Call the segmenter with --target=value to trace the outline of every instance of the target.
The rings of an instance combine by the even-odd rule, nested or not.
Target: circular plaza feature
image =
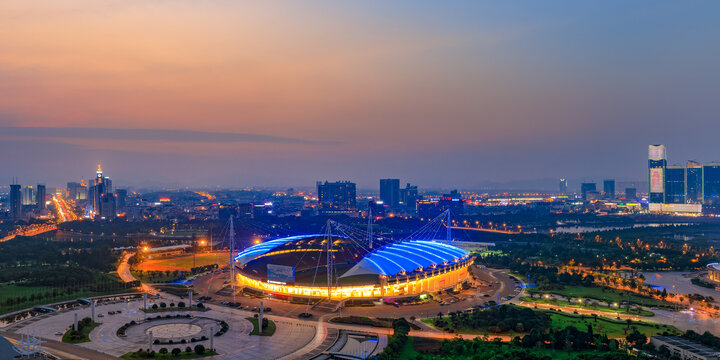
[[[161,339],[172,339],[186,337],[190,337],[200,333],[204,329],[197,325],[191,324],[169,323],[171,324],[166,324],[149,327],[146,331],[148,334],[152,332],[153,337]]]
[[[411,240],[392,242],[370,248],[349,237],[332,235],[315,234],[276,239],[252,246],[240,252],[234,259],[236,270],[236,284],[250,290],[278,296],[328,298],[339,300],[353,298],[407,297],[459,287],[463,282],[471,280],[468,268],[473,262],[473,256],[466,251],[443,241]]]

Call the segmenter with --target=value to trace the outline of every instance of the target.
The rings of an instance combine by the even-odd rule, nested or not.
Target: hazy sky
[[[0,177],[18,176],[21,183],[44,182],[54,185],[92,174],[98,160],[118,184],[312,185],[317,180],[354,180],[364,187],[376,187],[378,177],[395,177],[424,186],[473,188],[496,183],[565,177],[573,179],[594,178],[645,179],[647,144],[666,143],[670,162],[720,160],[720,56],[719,2],[637,1],[494,1],[210,1],[94,0],[60,1],[2,0],[0,8]]]

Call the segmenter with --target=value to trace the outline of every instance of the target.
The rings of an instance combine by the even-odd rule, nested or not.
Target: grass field
[[[261,336],[272,336],[276,330],[276,326],[274,322],[273,321],[268,319],[268,325],[265,329],[264,327]],[[253,331],[248,335],[257,335],[259,334],[258,323],[258,319],[253,317],[247,317],[246,319],[252,323],[253,325]]]
[[[552,328],[562,329],[568,326],[572,326],[582,331],[586,331],[589,324],[593,326],[594,332],[599,333],[607,333],[607,337],[614,338],[627,336],[626,331],[628,325],[625,320],[616,320],[598,316],[596,320],[593,316],[585,316],[542,310],[550,314]],[[634,326],[640,332],[649,337],[667,332],[673,334],[678,334],[682,333],[676,328],[668,325],[634,321],[632,321],[630,325],[631,330]],[[487,328],[470,328],[462,327],[455,329],[455,333],[474,334],[482,335],[486,334],[492,338],[493,335],[509,335],[514,336],[523,334],[518,332],[494,333]],[[433,326],[435,318],[422,319],[423,322]],[[444,317],[445,320],[449,322],[450,317]]]
[[[605,305],[594,304],[590,304],[586,301],[582,303],[571,303],[564,300],[552,299],[538,298],[522,297],[520,300],[533,303],[537,303],[560,306],[581,309],[592,310],[616,313],[639,315],[640,316],[654,316],[654,313],[646,310],[633,308],[629,309],[612,306],[609,307]]]
[[[151,271],[173,271],[177,270],[184,271],[189,271],[193,266],[197,267],[215,264],[219,264],[221,267],[229,262],[229,253],[201,253],[196,255],[194,261],[192,255],[172,258],[154,259],[145,260],[136,267],[136,270]]]
[[[537,356],[547,356],[554,360],[569,360],[578,359],[584,356],[603,353],[594,351],[570,351],[550,349],[523,349]],[[432,342],[434,340],[423,338],[409,337],[408,341],[402,349],[397,358],[399,360],[412,360],[416,359],[422,349],[429,341]],[[506,343],[499,344],[491,343],[487,343],[485,350],[492,351],[497,348],[497,352],[510,349],[510,345]],[[452,359],[463,360],[468,360],[476,358],[477,354],[470,356],[456,356]],[[431,359],[447,359],[447,355],[443,354],[434,354]],[[434,350],[430,352],[435,352],[438,350]],[[477,357],[481,359],[486,357]],[[429,347],[437,347],[432,345]]]
[[[625,292],[609,288],[597,287],[567,286],[564,289],[544,291],[535,289],[528,289],[528,291],[534,294],[556,294],[564,297],[573,298],[590,298],[607,303],[620,303],[624,301],[629,301],[642,306],[653,307],[675,307],[672,303],[667,302],[652,298],[645,297],[629,292]]]
[[[551,326],[554,328],[564,328],[568,326],[572,326],[582,331],[587,331],[588,325],[592,325],[594,333],[606,333],[609,338],[614,338],[625,337],[627,334],[628,325],[626,321],[622,320],[614,320],[601,317],[597,317],[597,320],[590,316],[584,316],[555,313],[551,313]],[[674,327],[669,325],[632,321],[629,326],[631,333],[633,328],[649,337],[661,334],[665,332],[672,334],[681,334],[681,331]]]

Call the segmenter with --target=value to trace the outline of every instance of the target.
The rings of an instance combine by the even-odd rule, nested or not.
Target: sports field
[[[218,253],[206,253],[198,254],[194,257],[194,261],[192,255],[179,257],[146,260],[137,266],[137,270],[148,271],[173,271],[177,270],[182,271],[188,271],[193,267],[197,267],[215,264],[217,264],[221,267],[226,266],[229,261],[229,253],[226,252],[222,253],[216,252]]]

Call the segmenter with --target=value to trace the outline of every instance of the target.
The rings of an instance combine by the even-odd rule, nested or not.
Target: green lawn
[[[408,336],[407,341],[398,355],[398,360],[414,360],[419,354],[420,353],[415,350],[414,346],[414,337],[409,337]]]
[[[207,357],[217,355],[219,354],[215,352],[207,350],[202,354],[197,354],[194,352],[188,353],[184,351],[187,344],[183,347],[179,347],[182,351],[179,356],[175,357],[169,352],[176,347],[168,347],[167,349],[169,350],[168,354],[160,354],[156,351],[155,357],[151,359],[193,359]],[[129,352],[119,357],[127,360],[143,360],[148,359],[148,357],[141,355],[136,352]],[[190,347],[193,348],[193,346]]]
[[[584,301],[583,303],[571,303],[565,300],[551,299],[539,298],[521,297],[522,301],[545,304],[559,306],[589,310],[593,310],[616,313],[630,314],[642,316],[654,316],[654,313],[646,310],[633,308],[629,309],[616,307],[613,306],[609,307],[605,305],[593,304],[588,301]]]
[[[585,316],[551,312],[551,327],[561,329],[570,326],[572,326],[582,331],[587,331],[588,325],[592,325],[594,333],[606,333],[608,337],[613,338],[626,337],[628,325],[626,320],[616,320],[600,317],[596,320],[591,316]],[[644,322],[632,321],[630,325],[630,332],[632,332],[633,327],[648,337],[658,335],[667,332],[671,334],[682,334],[679,330],[673,326],[661,324],[657,324]]]
[[[167,283],[172,282],[179,279],[178,277],[171,274],[168,276],[165,275],[154,277],[149,276],[149,272],[143,272],[135,270],[131,270],[131,274],[137,279],[143,282],[150,283]],[[188,276],[183,276],[184,279]],[[183,274],[186,275],[188,274]]]
[[[65,333],[62,338],[62,342],[74,344],[85,342],[90,342],[89,335],[93,329],[100,325],[100,323],[94,323],[94,322],[89,325],[84,326],[80,331],[81,338],[72,338],[72,332],[73,332],[72,328],[68,329]]]
[[[583,315],[579,315],[543,310],[535,310],[549,313],[551,318],[551,328],[562,329],[568,326],[572,326],[582,331],[586,331],[589,324],[593,326],[594,332],[599,333],[607,333],[608,337],[614,338],[627,336],[625,330],[628,326],[626,320],[619,320],[598,316],[596,321],[593,316]],[[630,328],[635,327],[640,332],[649,337],[667,332],[673,334],[678,334],[682,333],[676,328],[668,325],[634,321],[631,322]],[[483,335],[487,334],[491,339],[493,335],[506,335],[515,336],[524,334],[513,331],[504,333],[494,333],[487,328],[474,328],[463,327],[455,329],[456,333]],[[434,327],[434,317],[421,320]],[[443,319],[449,322],[450,317],[444,317]]]
[[[600,354],[608,353],[610,352],[594,351],[590,350],[584,351],[571,351],[551,349],[529,349],[512,347],[507,343],[496,344],[488,341],[483,347],[482,354],[474,354],[471,356],[462,356],[454,355],[453,360],[470,360],[476,358],[489,358],[482,356],[494,353],[498,353],[512,349],[516,349],[526,351],[531,354],[538,356],[547,356],[554,360],[571,360],[578,359],[582,356],[590,356]],[[409,337],[407,342],[398,356],[397,360],[414,360],[420,354],[418,351],[418,342],[427,340],[422,338]],[[439,354],[437,348],[427,355],[429,359],[448,359],[447,354]]]
[[[272,320],[268,319],[268,325],[265,329],[264,327],[261,336],[272,336],[276,330],[276,326],[274,322]],[[259,334],[258,330],[258,319],[253,317],[247,317],[246,319],[252,323],[253,325],[253,331],[248,335],[257,335]]]
[[[604,287],[565,286],[562,290],[548,290],[546,291],[534,289],[528,289],[529,292],[535,294],[555,294],[570,298],[590,298],[607,303],[620,303],[624,301],[629,301],[642,306],[653,307],[674,307],[674,304],[656,299],[645,297],[632,293]]]

